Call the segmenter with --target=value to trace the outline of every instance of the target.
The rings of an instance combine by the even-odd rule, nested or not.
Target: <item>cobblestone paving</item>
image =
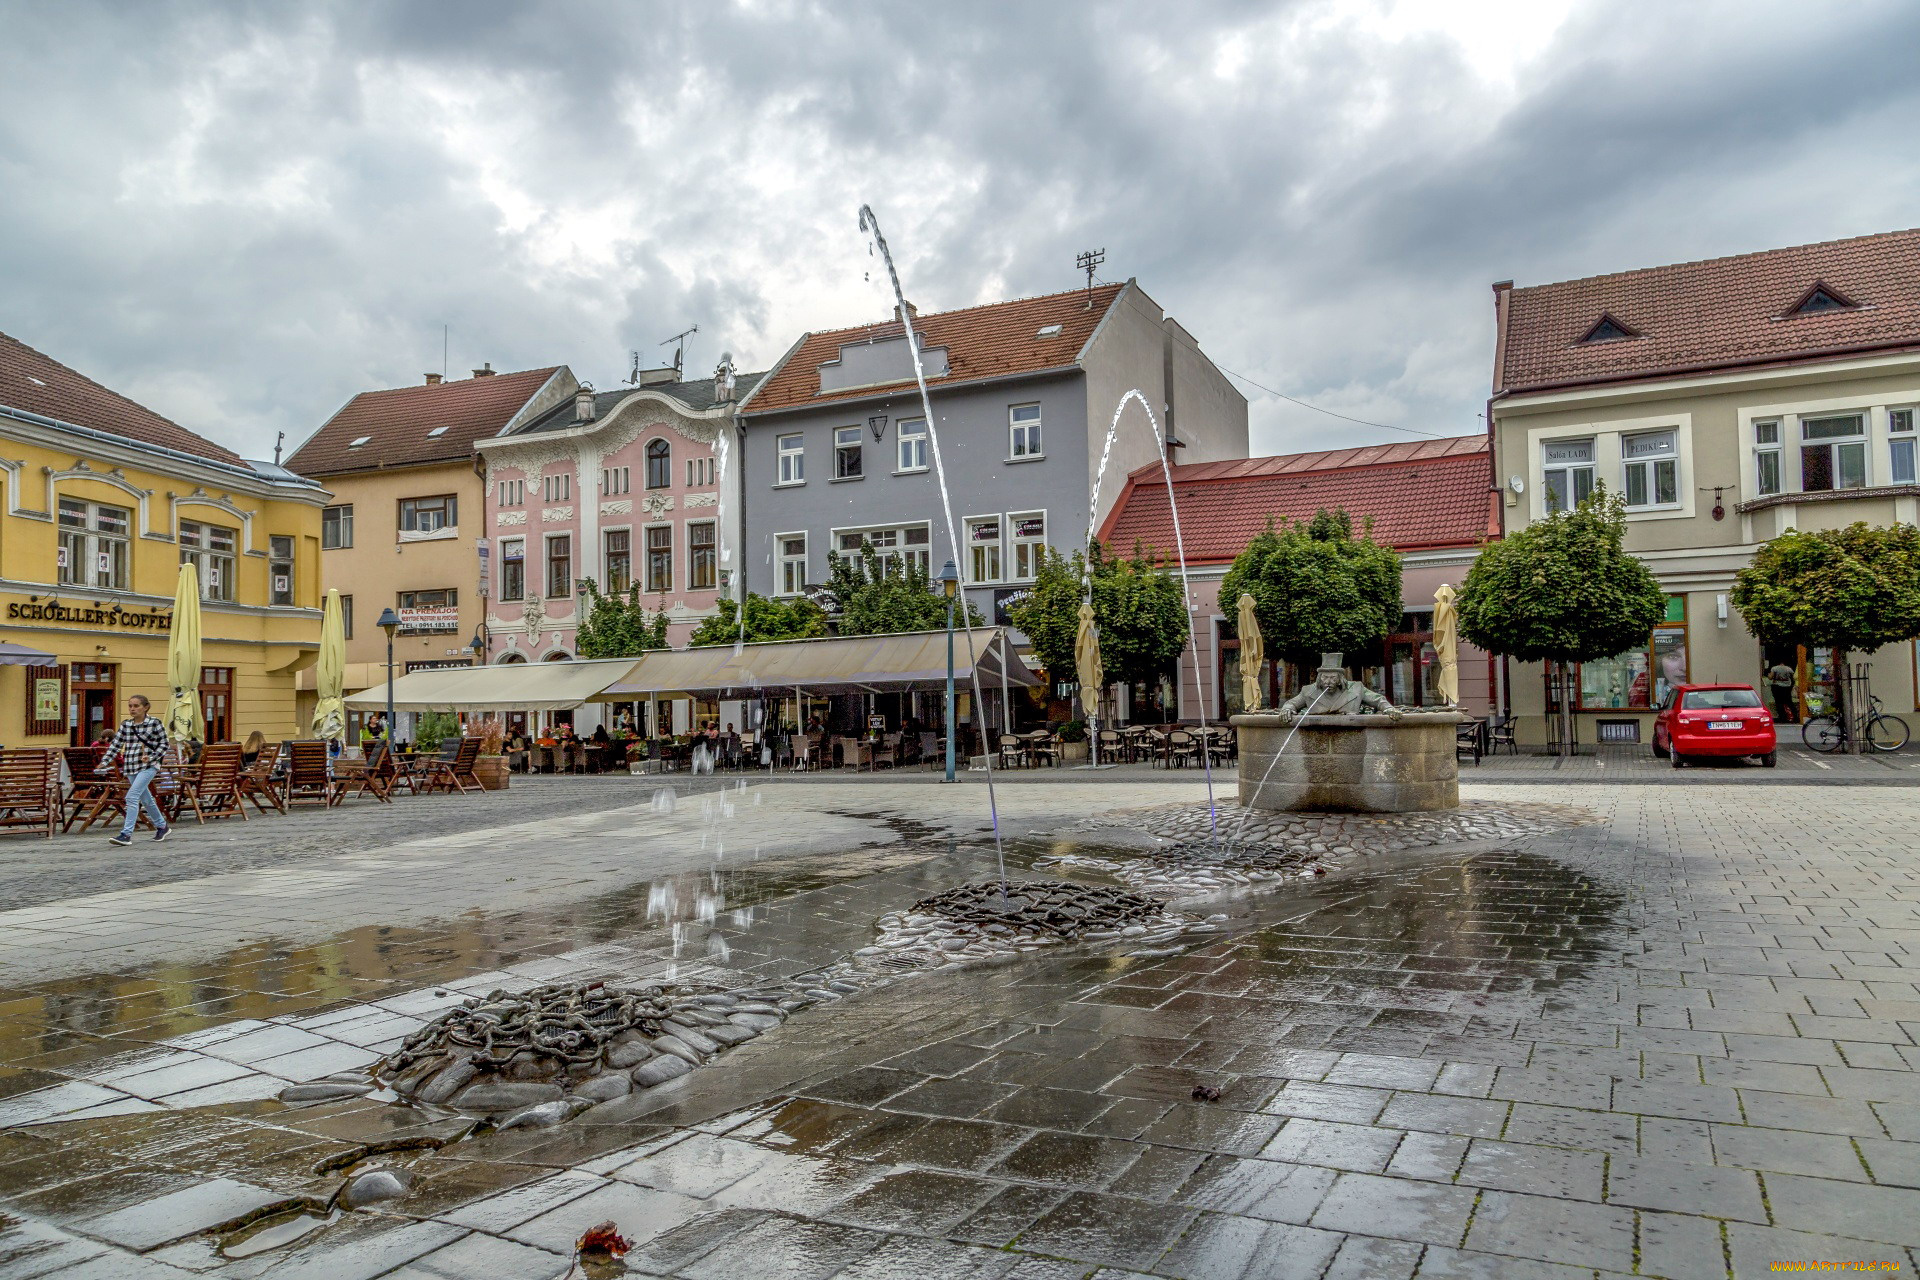
[[[223,1266],[197,1230],[268,1202],[332,1185],[314,1170],[368,1142],[447,1135],[444,1120],[360,1100],[297,1110],[246,1097],[180,1111],[181,1098],[260,1071],[308,1079],[417,1025],[454,983],[659,972],[703,956],[711,973],[740,981],[816,965],[870,930],[875,917],[980,872],[980,848],[908,842],[726,881],[686,875],[670,908],[658,892],[404,928],[368,925],[305,949],[261,947],[211,964],[21,986],[0,1003],[0,1090],[14,1102],[49,1088],[91,1089],[133,1111],[0,1132],[0,1276],[560,1276],[579,1231],[610,1218],[639,1243],[630,1274],[666,1276],[1306,1276],[1760,1276],[1775,1261],[1914,1263],[1920,1236],[1920,1030],[1913,840],[1920,798],[1912,789],[1723,785],[1567,787],[1554,801],[1591,809],[1599,820],[1558,833],[1371,857],[1326,878],[1224,899],[1226,931],[1175,956],[1132,959],[1109,952],[1038,953],[992,968],[906,977],[767,1035],[662,1091],[596,1108],[567,1129],[500,1133],[409,1157],[416,1189],[278,1252]],[[1121,793],[1046,787],[1053,799],[1016,820],[1065,830]],[[1094,847],[1073,834],[1014,842],[1012,861]],[[208,1065],[156,1065],[140,1053],[195,1038]],[[801,792],[782,802],[788,824],[814,823],[831,806]],[[893,817],[958,830],[962,820],[901,802]],[[1534,803],[1531,787],[1470,789],[1476,799]],[[863,792],[853,813],[881,815],[886,799]]]

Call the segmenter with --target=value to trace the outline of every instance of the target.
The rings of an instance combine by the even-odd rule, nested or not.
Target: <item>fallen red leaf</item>
[[[576,1252],[581,1255],[596,1254],[617,1258],[623,1255],[632,1248],[632,1243],[620,1235],[615,1222],[607,1221],[591,1227],[576,1241]]]

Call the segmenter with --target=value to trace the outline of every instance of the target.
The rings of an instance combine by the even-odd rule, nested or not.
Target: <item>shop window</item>
[[[126,590],[129,579],[131,513],[129,509],[62,497],[58,504],[58,580],[61,584]]]
[[[632,569],[630,531],[626,529],[611,529],[603,532],[603,559],[604,573],[603,580],[608,592],[625,592],[632,584]]]
[[[401,499],[399,506],[400,529],[402,533],[426,534],[457,527],[457,498],[453,495],[438,495],[430,497]]]
[[[1781,425],[1778,420],[1754,422],[1754,438],[1755,492],[1761,497],[1782,493],[1782,466]]]
[[[1677,505],[1678,501],[1677,454],[1677,432],[1672,430],[1626,435],[1622,440],[1625,503],[1628,508],[1647,508]]]
[[[294,537],[275,535],[270,537],[270,576],[271,604],[276,605],[294,605]]]
[[[1888,426],[1890,438],[1890,459],[1889,482],[1899,484],[1911,484],[1916,482],[1914,408],[1889,409]]]
[[[711,590],[717,586],[717,526],[713,521],[692,523],[688,526],[689,542],[689,574],[688,585],[690,590]]]
[[[501,541],[500,588],[500,598],[505,602],[516,602],[524,600],[526,593],[525,566],[525,539],[507,539]]]
[[[1684,596],[1669,596],[1665,621],[1654,629],[1647,645],[1609,658],[1579,664],[1577,675],[1577,706],[1583,710],[1646,710],[1658,707],[1675,685],[1685,683],[1688,675],[1687,634]]]
[[[806,533],[781,534],[775,539],[779,550],[779,571],[778,584],[780,593],[786,595],[798,595],[806,590],[808,578]]]
[[[863,472],[863,457],[862,428],[855,426],[838,428],[834,432],[835,479],[861,478]]]
[[[924,419],[910,419],[899,422],[897,431],[898,470],[902,472],[915,472],[927,470],[928,465],[928,443],[927,424]]]
[[[1029,581],[1037,577],[1043,561],[1046,542],[1046,512],[1014,513],[1008,517],[1012,569],[1010,580]]]
[[[968,519],[965,524],[968,560],[969,581],[977,584],[998,582],[1001,578],[1001,519],[995,516]]]
[[[1860,488],[1866,485],[1865,415],[1850,414],[1801,419],[1802,491],[1813,492]]]
[[[1570,510],[1591,494],[1594,486],[1594,440],[1548,440],[1542,444],[1543,489],[1545,510],[1548,515]]]
[[[199,578],[203,601],[232,602],[235,598],[237,530],[231,528],[182,520],[179,526],[180,559],[182,563],[193,564]]]
[[[354,508],[352,504],[340,504],[324,507],[322,517],[322,549],[348,549],[354,546],[353,531]]]
[[[673,530],[671,526],[657,526],[646,529],[647,555],[647,590],[651,593],[666,593],[673,590]]]

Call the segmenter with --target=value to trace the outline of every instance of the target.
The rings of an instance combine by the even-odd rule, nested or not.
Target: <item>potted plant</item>
[[[510,772],[504,750],[506,727],[503,720],[496,716],[489,716],[478,722],[474,731],[481,741],[480,752],[475,762],[475,776],[485,790],[500,790],[508,788]]]
[[[1087,726],[1084,720],[1067,720],[1059,725],[1055,732],[1061,743],[1061,757],[1063,761],[1084,761],[1088,758],[1089,748]]]

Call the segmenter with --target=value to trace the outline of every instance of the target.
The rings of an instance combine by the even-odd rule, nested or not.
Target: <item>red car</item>
[[[1749,684],[1687,684],[1674,687],[1655,718],[1652,747],[1655,756],[1669,758],[1676,769],[1699,757],[1757,757],[1764,767],[1775,766],[1777,741],[1774,722],[1759,693]]]

